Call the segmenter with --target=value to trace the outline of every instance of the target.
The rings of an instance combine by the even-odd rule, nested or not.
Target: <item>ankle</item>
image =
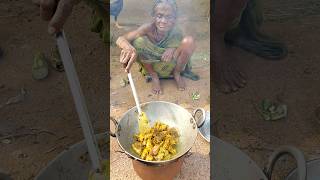
[[[155,72],[150,73],[148,74],[153,78],[158,78],[158,74]]]
[[[173,73],[174,76],[180,76],[181,71],[177,70],[176,69]]]

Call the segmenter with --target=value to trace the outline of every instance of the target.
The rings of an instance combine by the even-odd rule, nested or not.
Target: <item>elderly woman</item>
[[[174,0],[156,0],[152,10],[153,21],[143,25],[137,29],[119,37],[116,43],[122,49],[120,58],[120,62],[126,65],[126,72],[129,72],[132,63],[138,59],[138,62],[144,72],[151,76],[153,85],[151,90],[155,94],[162,94],[159,77],[167,78],[172,74],[177,84],[179,90],[185,90],[185,83],[181,75],[180,75],[185,69],[195,48],[195,44],[193,38],[190,36],[184,36],[176,25],[177,11],[177,7]]]

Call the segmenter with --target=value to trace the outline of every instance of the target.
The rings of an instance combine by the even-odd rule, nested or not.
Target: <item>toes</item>
[[[240,71],[238,71],[238,75],[240,78],[242,82],[242,83],[246,84],[247,83],[246,80],[247,79],[246,74]]]
[[[154,88],[156,89],[152,89],[152,93],[156,95],[161,94],[162,94],[162,91],[160,89]]]
[[[186,86],[184,81],[181,76],[175,76],[175,82],[176,80],[178,90],[183,91],[185,90],[185,86]]]
[[[228,94],[232,92],[230,87],[228,85],[224,85],[220,87],[220,91],[226,94]]]
[[[242,81],[238,74],[238,72],[233,72],[235,71],[231,72],[230,73],[232,77],[232,80],[233,84],[239,88],[243,88],[245,85]],[[231,69],[230,71],[232,71]]]
[[[180,91],[184,91],[185,89],[185,84],[180,78],[180,82],[178,84],[178,88]]]
[[[239,78],[243,84],[246,84],[246,80],[247,78],[246,74],[241,71],[240,70],[238,66],[234,65],[230,68],[234,69],[235,73],[235,75],[239,77]]]
[[[229,72],[225,72],[224,76],[224,80],[226,83],[226,84],[229,88],[232,93],[232,91],[234,92],[238,90],[238,87],[235,85],[234,80],[232,75],[233,74]]]
[[[231,88],[230,87],[226,81],[222,79],[217,79],[216,84],[217,89],[221,92],[225,94],[228,94],[232,92]]]
[[[152,92],[153,94],[157,94],[157,91],[156,90],[152,90]]]
[[[214,80],[215,80],[215,85],[218,90],[219,91],[225,94],[227,94],[231,93],[231,91],[230,87],[229,87],[227,82],[224,79],[226,78],[223,78],[223,74],[224,73],[220,72],[218,73],[217,73]]]

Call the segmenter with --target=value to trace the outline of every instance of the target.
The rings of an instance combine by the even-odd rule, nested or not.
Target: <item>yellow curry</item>
[[[155,161],[168,160],[172,157],[177,153],[176,146],[178,142],[178,138],[179,136],[177,130],[174,128],[169,128],[169,126],[165,124],[160,122],[156,122],[154,126],[144,131],[134,135],[134,142],[132,145],[134,152],[138,154],[141,158],[142,159],[150,161]]]

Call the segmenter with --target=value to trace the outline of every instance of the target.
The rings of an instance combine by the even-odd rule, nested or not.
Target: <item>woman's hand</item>
[[[48,30],[49,34],[53,34],[56,33],[61,30],[67,19],[70,15],[72,11],[74,5],[76,5],[81,0],[40,0],[39,4],[40,6],[40,14],[43,20],[49,21]]]
[[[169,62],[173,59],[176,48],[170,48],[166,49],[162,56],[161,60],[165,62]]]
[[[122,49],[120,56],[120,63],[122,63],[125,68],[125,70],[128,74],[132,65],[135,61],[137,57],[137,53],[135,49],[136,48],[130,47]]]

